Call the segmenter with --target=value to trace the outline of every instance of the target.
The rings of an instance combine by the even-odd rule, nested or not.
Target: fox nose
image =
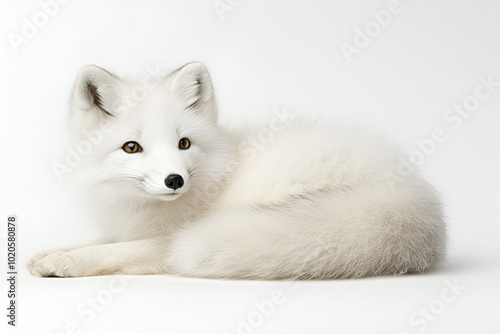
[[[175,190],[182,187],[184,185],[184,181],[181,175],[177,174],[172,174],[168,176],[167,177],[164,182],[167,187]]]

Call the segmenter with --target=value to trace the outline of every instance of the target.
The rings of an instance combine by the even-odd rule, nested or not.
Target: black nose
[[[165,180],[165,184],[167,187],[175,190],[182,187],[184,185],[184,181],[181,175],[175,174],[170,174]]]

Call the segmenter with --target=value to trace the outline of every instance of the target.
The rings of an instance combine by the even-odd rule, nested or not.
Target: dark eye
[[[122,146],[122,150],[126,152],[127,153],[133,153],[142,152],[142,148],[138,143],[134,141],[129,141],[131,142],[127,142]]]
[[[184,138],[182,138],[179,142],[179,146],[178,144],[179,149],[184,150],[188,149],[189,148],[191,144],[189,140],[190,139]]]

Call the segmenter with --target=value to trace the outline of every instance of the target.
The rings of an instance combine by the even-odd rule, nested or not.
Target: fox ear
[[[207,116],[214,120],[217,118],[217,111],[214,96],[213,87],[209,73],[205,65],[199,62],[192,62],[178,69],[170,75],[171,81],[170,86],[176,96],[178,96],[186,105],[185,109]]]
[[[113,111],[119,96],[118,78],[112,74],[94,65],[89,65],[82,68],[79,72],[77,76],[72,95],[71,104],[76,115],[81,123],[96,122],[100,121],[106,118],[114,116]]]

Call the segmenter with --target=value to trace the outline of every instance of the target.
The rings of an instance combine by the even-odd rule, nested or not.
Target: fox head
[[[235,158],[235,145],[228,134],[219,127],[213,89],[209,73],[202,63],[190,63],[168,75],[155,85],[149,84],[135,85],[95,66],[85,66],[78,73],[71,100],[71,119],[82,137],[91,140],[92,136],[101,138],[87,158],[87,179],[94,183],[112,188],[122,194],[154,200],[173,201],[182,198],[206,197],[224,183]]]

